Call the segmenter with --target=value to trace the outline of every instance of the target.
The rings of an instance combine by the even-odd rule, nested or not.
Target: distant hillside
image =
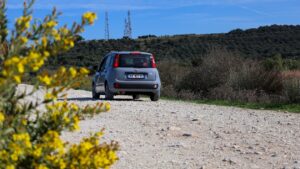
[[[300,25],[294,26],[283,26],[274,25],[245,30],[237,29],[225,34],[217,34],[197,35],[193,34],[189,35],[181,35],[157,37],[152,35],[148,36],[142,36],[141,38],[132,40],[126,39],[109,40],[109,41],[100,40],[82,41],[78,42],[72,50],[59,56],[55,59],[50,61],[50,65],[56,65],[89,66],[98,64],[102,56],[113,50],[136,50],[150,52],[156,55],[157,60],[170,59],[182,60],[190,63],[202,57],[208,51],[212,48],[217,47],[225,48],[242,56],[251,58],[262,59],[273,56],[277,54],[281,54],[283,58],[300,59]]]

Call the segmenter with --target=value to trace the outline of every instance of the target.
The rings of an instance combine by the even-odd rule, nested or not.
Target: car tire
[[[133,100],[137,100],[140,99],[140,95],[136,94],[134,94],[133,96],[132,94]]]
[[[92,89],[92,98],[95,99],[99,99],[100,98],[100,94],[95,91],[95,88],[93,84]]]
[[[113,100],[114,99],[114,95],[110,90],[107,84],[105,86],[105,99],[108,100]]]
[[[160,97],[160,94],[156,93],[152,94],[150,97],[151,101],[158,101]]]

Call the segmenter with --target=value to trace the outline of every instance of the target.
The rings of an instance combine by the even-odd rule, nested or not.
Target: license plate
[[[145,78],[144,74],[129,74],[126,76],[130,79],[144,79]]]

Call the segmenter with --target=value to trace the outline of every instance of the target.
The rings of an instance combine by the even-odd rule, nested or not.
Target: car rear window
[[[151,55],[143,54],[121,54],[120,56],[120,61],[119,59],[120,66],[118,67],[126,67],[143,68],[151,68]]]

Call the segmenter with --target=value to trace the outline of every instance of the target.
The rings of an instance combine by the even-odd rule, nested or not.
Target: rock
[[[239,149],[241,147],[237,145],[233,145],[232,148],[237,149]]]
[[[264,153],[256,151],[253,153],[257,155],[262,155]]]
[[[199,120],[197,119],[192,119],[193,122],[194,120],[194,122]]]
[[[193,134],[185,133],[181,136],[187,137],[191,137],[192,135]]]
[[[236,164],[236,162],[229,158],[225,158],[221,161],[226,162],[227,162],[231,165]]]
[[[176,148],[185,147],[185,145],[180,142],[176,143],[173,144],[168,146],[169,147]]]
[[[171,131],[180,131],[182,129],[180,128],[175,126],[171,126],[171,127],[166,128]]]

